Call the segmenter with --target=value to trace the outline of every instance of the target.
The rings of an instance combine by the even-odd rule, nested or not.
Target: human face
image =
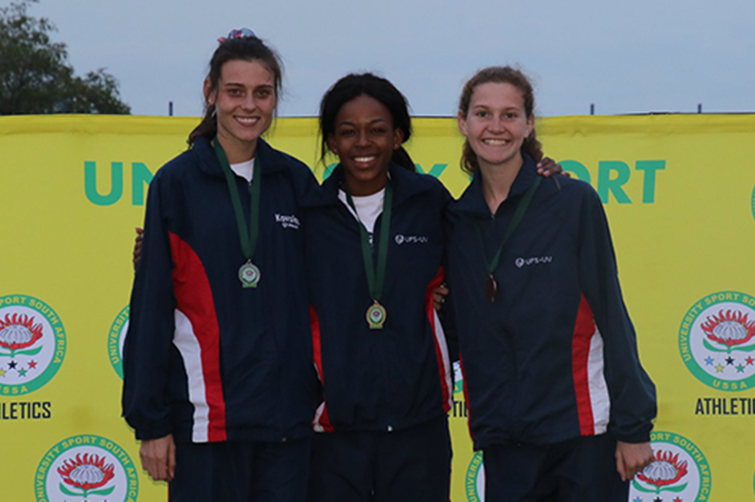
[[[273,74],[260,61],[230,60],[222,66],[217,88],[213,89],[208,79],[205,83],[205,94],[208,104],[216,106],[218,137],[231,163],[243,162],[253,157],[257,140],[270,126],[277,101]]]
[[[487,169],[498,166],[519,168],[522,164],[521,149],[523,143],[533,130],[534,116],[527,117],[522,94],[516,87],[508,83],[489,82],[479,85],[474,89],[466,116],[460,112],[458,118],[459,128],[477,157],[481,169]]]
[[[329,149],[338,156],[345,172],[345,179],[351,195],[367,195],[377,192],[385,186],[388,168],[394,150],[400,148],[403,141],[403,131],[394,128],[392,115],[386,106],[377,100],[367,95],[361,95],[343,104],[336,115],[334,132],[327,140]]]

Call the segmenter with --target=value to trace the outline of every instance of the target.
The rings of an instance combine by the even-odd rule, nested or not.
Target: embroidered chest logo
[[[281,228],[298,230],[300,227],[300,221],[296,215],[283,215],[276,213],[275,216],[275,221],[283,227]]]
[[[419,236],[398,234],[395,237],[395,241],[397,245],[408,244],[425,244],[429,242],[428,236]]]
[[[554,260],[552,256],[542,256],[540,257],[533,257],[527,258],[519,257],[514,260],[514,262],[517,268],[521,268],[525,266],[544,264],[550,263]]]

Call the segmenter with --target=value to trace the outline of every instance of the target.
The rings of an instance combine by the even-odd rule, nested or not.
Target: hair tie
[[[235,29],[231,30],[227,37],[221,37],[216,40],[222,44],[228,39],[245,38],[257,38],[255,34],[251,29],[245,28],[241,28],[239,29]]]

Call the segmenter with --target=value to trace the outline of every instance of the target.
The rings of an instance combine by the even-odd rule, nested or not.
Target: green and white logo
[[[693,442],[682,436],[669,432],[651,432],[651,439],[655,460],[636,475],[631,484],[629,502],[652,502],[660,500],[667,500],[677,502],[708,502],[711,490],[712,477],[710,467],[704,454]]]
[[[16,396],[30,393],[44,386],[54,377],[62,364],[66,351],[66,334],[62,321],[53,309],[44,302],[34,297],[23,295],[10,295],[0,297],[0,396]]]
[[[465,491],[468,502],[485,502],[485,473],[482,452],[475,452],[468,467],[465,478]]]
[[[70,501],[80,500],[84,502],[136,502],[139,488],[136,468],[130,457],[119,445],[104,437],[93,435],[76,435],[60,441],[46,452],[37,469],[34,481],[34,491],[37,502]]]
[[[701,382],[715,389],[727,391],[739,391],[752,388],[755,384],[755,297],[741,292],[725,291],[709,295],[695,303],[684,316],[679,331],[679,347],[681,356],[689,371]]]
[[[755,218],[755,187],[753,187],[753,190],[751,198],[751,207],[753,215],[753,218]]]
[[[126,305],[119,313],[115,319],[110,329],[108,337],[108,357],[113,368],[120,378],[123,379],[123,368],[122,364],[124,343],[129,324],[129,317],[130,307]]]
[[[464,386],[463,374],[460,363],[457,361],[453,363],[454,375],[454,394],[461,393],[463,394]]]

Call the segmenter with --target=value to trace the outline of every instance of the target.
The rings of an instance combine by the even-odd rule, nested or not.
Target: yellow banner
[[[0,117],[0,267],[0,429],[1,500],[165,501],[165,485],[151,482],[139,466],[138,445],[120,417],[121,341],[127,325],[134,227],[141,226],[148,183],[159,166],[186,148],[185,138],[198,121],[192,118],[84,116]],[[609,216],[627,305],[638,332],[641,360],[658,387],[659,413],[653,440],[657,466],[633,481],[630,502],[742,501],[755,499],[755,436],[752,432],[755,409],[755,254],[755,173],[751,153],[755,138],[755,115],[672,116],[566,117],[541,119],[537,130],[548,154],[579,178],[590,182],[601,196]],[[461,142],[454,119],[417,119],[409,150],[420,170],[441,179],[457,197],[469,181],[458,167]],[[454,448],[452,499],[458,501],[484,500],[484,468],[480,455],[471,451],[462,393],[456,391],[451,423]],[[309,163],[321,179],[334,159],[320,163],[315,119],[278,119],[270,138],[271,144]],[[76,475],[76,467],[86,464],[102,474],[96,483],[85,486]]]

